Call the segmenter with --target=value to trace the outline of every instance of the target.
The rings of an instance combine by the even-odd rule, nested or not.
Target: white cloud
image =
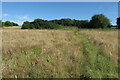
[[[24,21],[10,21],[16,23],[21,26],[22,25]]]
[[[23,23],[23,21],[20,21],[16,22],[17,24],[21,26]]]
[[[30,18],[27,16],[23,16],[18,18],[21,19],[26,20]]]
[[[8,14],[4,13],[3,16],[3,17],[10,16]]]

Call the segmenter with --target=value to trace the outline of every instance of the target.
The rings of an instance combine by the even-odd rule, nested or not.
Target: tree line
[[[30,22],[27,21],[23,23],[22,28],[23,29],[55,29],[63,27],[61,26],[66,27],[73,27],[74,26],[78,28],[90,28],[88,29],[92,28],[90,29],[95,28],[103,28],[101,29],[105,28],[109,28],[113,27],[110,22],[110,21],[107,17],[102,14],[97,14],[93,16],[92,17],[90,21],[88,20],[79,20],[71,19],[67,18],[58,20],[53,20],[47,21],[49,20],[35,19],[34,21]],[[117,20],[117,24],[119,25],[120,21],[119,17]]]
[[[74,27],[72,26],[79,28],[85,28],[89,29],[92,28],[90,29],[94,28],[92,29],[99,28],[103,28],[101,29],[106,28],[108,28],[115,27],[111,25],[110,21],[105,15],[101,14],[95,14],[97,15],[93,15],[91,19],[92,20],[78,20],[66,18],[58,20],[48,20],[50,21],[41,19],[36,19],[33,21],[32,22],[26,21],[22,24],[22,28],[20,29],[58,29],[64,27]],[[18,26],[18,24],[13,22],[7,21],[4,22],[0,21],[0,26],[7,26],[5,27],[14,26]],[[120,17],[118,17],[117,20],[117,26],[114,26],[120,29]]]
[[[18,24],[13,22],[8,21],[2,22],[0,19],[0,26],[6,26],[4,27],[14,26],[18,26]]]
[[[24,22],[21,29],[57,29],[61,27],[60,25],[56,24],[46,20],[39,19],[35,19],[35,20],[31,22],[27,21]]]

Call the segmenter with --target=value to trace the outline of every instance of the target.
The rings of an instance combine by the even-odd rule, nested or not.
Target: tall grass
[[[81,32],[75,32],[75,35],[79,37],[81,40],[82,38],[83,50],[84,59],[82,59],[81,64],[82,65],[86,66],[84,67],[85,69],[84,75],[88,77],[95,78],[118,78],[118,66],[114,63],[115,62],[111,60],[101,48],[100,50],[100,47],[96,45],[91,41],[87,39],[87,35],[86,37],[85,35],[80,33]]]
[[[80,31],[75,29],[71,31],[65,30],[21,30],[10,30],[12,31],[7,30],[3,31],[4,36],[3,39],[3,77],[6,78],[85,78],[83,77],[92,78],[116,78],[118,77],[117,70],[118,72],[117,66],[108,56],[106,52],[98,45],[97,45],[86,36]],[[74,30],[74,35],[73,33]]]
[[[3,68],[4,66],[3,73],[3,77],[6,78],[77,78],[75,77],[79,78],[82,72],[79,63],[82,53],[80,44],[81,44],[77,38],[71,33],[73,32],[68,31],[42,30],[18,31],[20,30],[15,31],[11,31],[7,30],[4,33],[4,39],[3,37],[4,42],[3,47],[4,48],[3,51],[4,56],[3,59],[4,63]],[[10,46],[9,43],[12,43]],[[11,35],[9,38],[9,34]]]

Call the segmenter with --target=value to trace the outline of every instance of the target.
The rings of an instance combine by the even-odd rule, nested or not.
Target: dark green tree
[[[18,26],[18,24],[13,22],[12,23],[13,26]]]
[[[32,22],[28,22],[28,21],[23,23],[22,28],[23,29],[57,29],[61,27],[59,25],[52,22],[50,22],[46,20],[38,19],[36,19]]]
[[[89,26],[89,21],[87,20],[74,20],[74,26],[77,26],[79,28],[88,28]]]
[[[90,22],[90,27],[93,28],[106,28],[109,24],[110,26],[110,20],[102,14],[98,14],[93,16],[91,21]]]
[[[39,22],[44,21],[44,20],[37,18],[39,19],[36,19],[32,22]]]
[[[49,21],[60,25],[67,26],[73,26],[74,22],[74,20],[67,18],[63,18],[65,19],[55,20]]]
[[[0,27],[2,27],[2,21],[0,19]]]
[[[8,21],[7,20],[4,24],[4,26],[13,26],[12,22]]]
[[[18,24],[13,22],[7,21],[3,22],[2,21],[2,26],[8,27],[11,26],[18,26]]]
[[[118,17],[117,19],[117,23],[119,30],[120,28],[120,17]]]
[[[23,23],[21,30],[22,29],[30,29],[31,25],[30,22],[26,21]]]

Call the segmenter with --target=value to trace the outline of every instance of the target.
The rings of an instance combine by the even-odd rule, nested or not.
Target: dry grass
[[[3,77],[16,77],[14,76],[23,77],[39,77],[43,75],[44,74],[43,78],[44,77],[52,77],[54,71],[55,72],[59,72],[54,74],[55,77],[79,77],[80,75],[80,69],[79,64],[76,64],[76,62],[78,62],[82,53],[79,40],[69,31],[50,30],[3,30],[3,48],[4,64]],[[39,56],[33,53],[35,51],[26,51],[34,48],[41,51],[38,51]],[[28,56],[32,60],[27,61],[23,58]],[[47,59],[51,59],[49,61],[54,64],[47,63],[45,62],[49,60]],[[17,52],[24,51],[25,51],[25,55],[24,52],[21,54]],[[27,66],[31,66],[31,68],[24,68]],[[41,74],[42,75],[35,75],[38,74],[40,70]],[[34,69],[38,71],[38,72],[35,73]],[[35,65],[34,65],[36,62],[37,60],[37,64]],[[45,73],[45,70],[49,70],[47,71]],[[44,59],[44,61],[41,60]],[[30,64],[31,62],[32,64],[32,65]],[[23,63],[25,64],[20,64]],[[23,75],[21,74],[24,73]],[[74,74],[76,75],[71,75]],[[35,57],[32,57],[33,56]],[[27,62],[24,62],[25,61]],[[49,72],[50,71],[52,72]]]
[[[88,74],[89,71],[92,70],[89,74],[91,74],[93,78],[94,77],[104,77],[108,76],[107,72],[108,72],[111,71],[110,73],[110,77],[116,77],[116,67],[113,66],[115,65],[110,64],[112,70],[106,69],[108,68],[106,62],[109,63],[109,60],[103,55],[101,55],[101,52],[105,53],[104,52],[108,53],[108,57],[110,53],[112,59],[117,60],[118,48],[117,49],[118,45],[117,31],[104,31],[86,30],[76,31],[76,36],[74,33],[73,35],[73,31],[69,30],[23,30],[15,29],[11,28],[13,29],[3,29],[3,37],[2,35],[3,41],[3,46],[2,44],[3,50],[3,77],[6,78],[44,78],[70,78],[70,77],[74,78],[78,78],[82,75]],[[100,63],[96,63],[96,60],[100,61]],[[101,70],[95,68],[99,68],[103,67],[102,68]],[[87,37],[83,35],[80,33],[87,35]],[[99,46],[103,51],[100,51]],[[101,72],[106,72],[104,74]],[[97,44],[98,46],[94,45]],[[79,33],[81,34],[77,34],[77,33]],[[90,42],[93,41],[93,43]],[[98,53],[99,55],[96,54]]]
[[[118,31],[109,31],[95,30],[97,31],[93,30],[81,30],[81,33],[83,33],[87,35],[88,37],[88,39],[92,40],[92,41],[103,49],[103,51],[105,51],[108,55],[109,56],[116,62],[117,62],[118,58]]]
[[[21,29],[21,26],[10,26],[8,27],[3,27],[3,29]]]

